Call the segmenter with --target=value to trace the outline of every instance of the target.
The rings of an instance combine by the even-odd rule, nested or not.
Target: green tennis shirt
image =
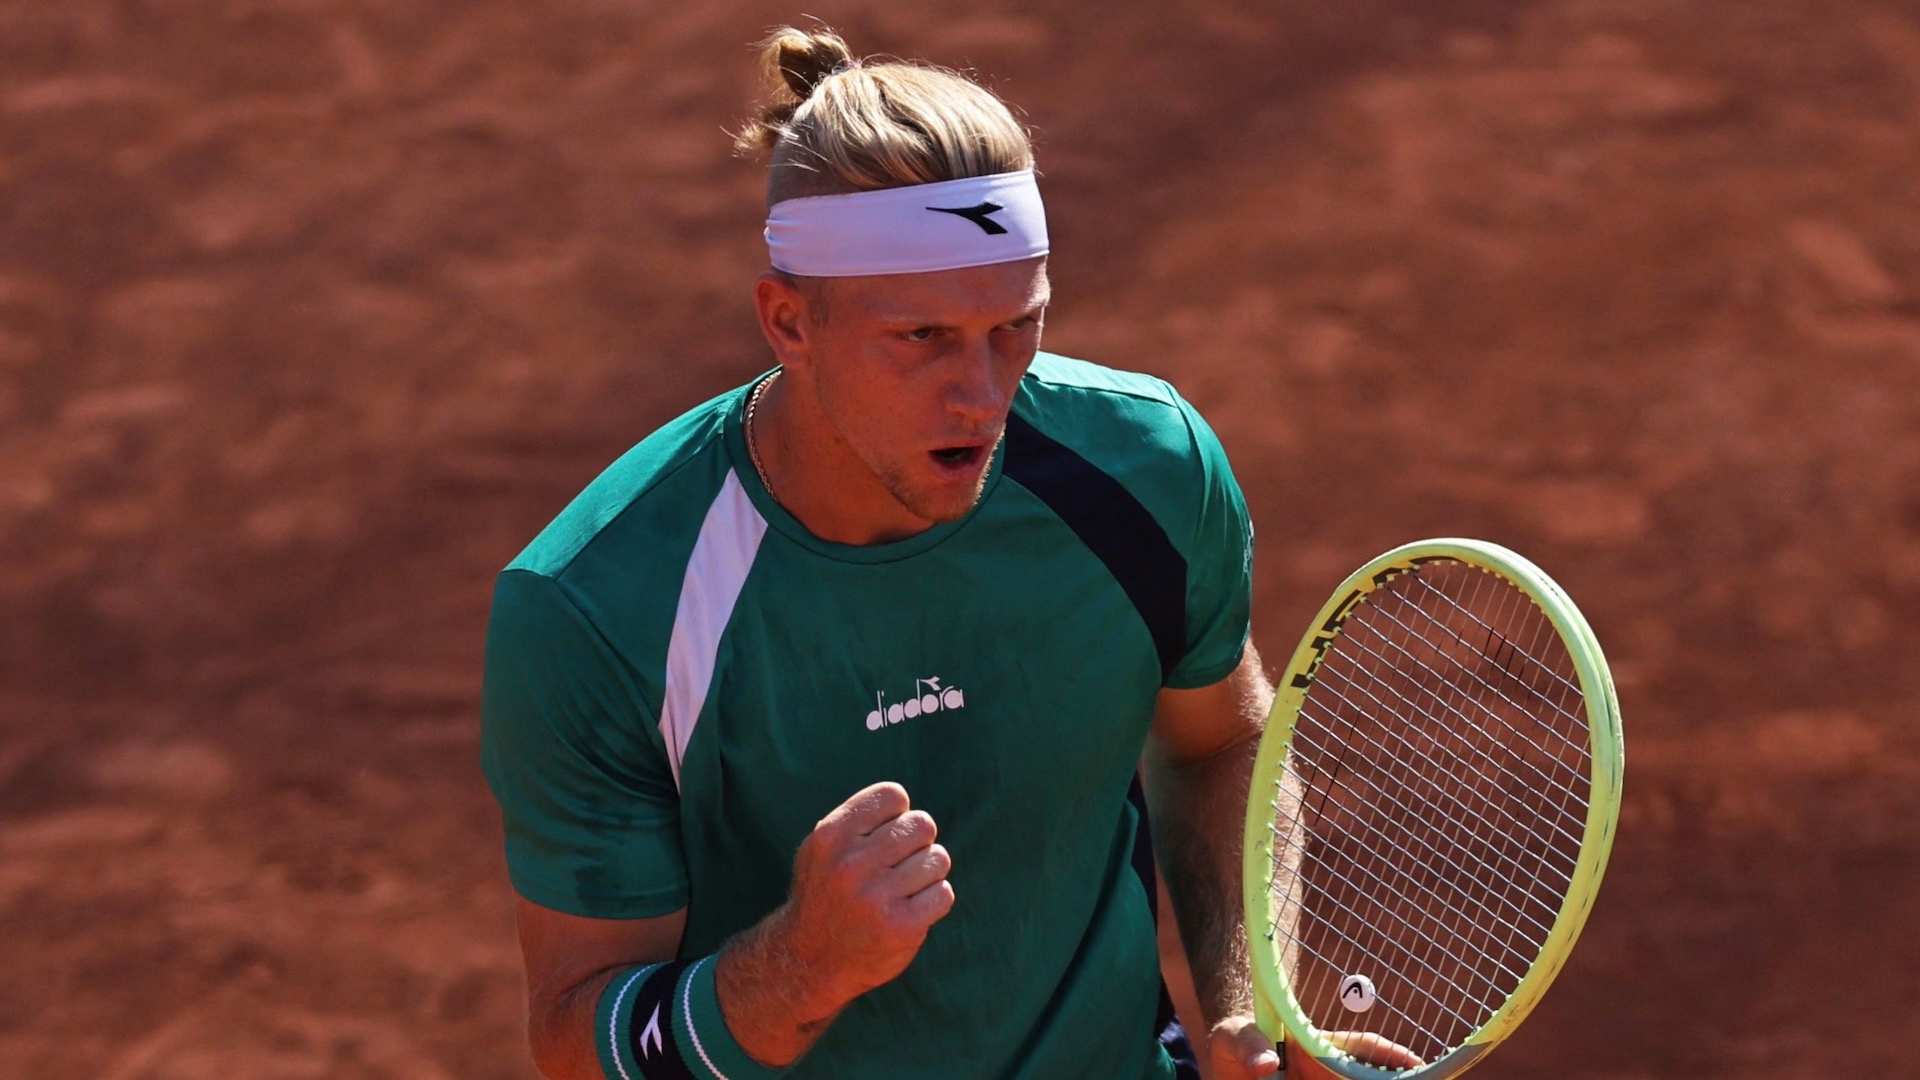
[[[699,406],[649,436],[597,477],[498,577],[486,647],[483,767],[504,815],[509,876],[521,896],[555,910],[598,918],[642,918],[688,909],[681,957],[706,956],[785,901],[794,852],[818,820],[862,786],[893,779],[938,822],[957,902],[901,977],[853,1002],[788,1074],[794,1077],[1165,1077],[1172,1069],[1153,1032],[1160,982],[1148,896],[1129,863],[1137,818],[1126,797],[1161,688],[1212,685],[1236,667],[1248,636],[1252,537],[1246,506],[1215,434],[1167,382],[1041,352],[1021,382],[981,500],[968,516],[898,542],[854,547],[819,540],[771,499],[751,467],[741,421],[748,385]]]

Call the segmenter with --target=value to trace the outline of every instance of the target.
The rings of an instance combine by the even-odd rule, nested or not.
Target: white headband
[[[788,199],[771,207],[764,234],[774,268],[800,276],[837,277],[940,271],[1015,261],[1047,254],[1049,247],[1043,206],[1032,169],[1016,172],[846,194]]]

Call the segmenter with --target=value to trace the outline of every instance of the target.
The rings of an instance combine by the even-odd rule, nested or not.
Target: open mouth
[[[985,457],[986,446],[969,444],[941,448],[930,451],[930,455],[936,464],[944,470],[957,472],[972,469]]]

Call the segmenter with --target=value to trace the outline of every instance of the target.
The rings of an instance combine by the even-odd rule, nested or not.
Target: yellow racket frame
[[[1624,765],[1624,745],[1618,701],[1605,657],[1588,623],[1561,587],[1530,561],[1503,546],[1475,539],[1441,538],[1413,542],[1385,552],[1350,575],[1322,607],[1284,670],[1256,759],[1244,837],[1244,901],[1257,1023],[1276,1043],[1289,1038],[1337,1074],[1355,1080],[1436,1080],[1464,1073],[1523,1022],[1564,965],[1587,918],[1607,863],[1618,820]],[[1567,895],[1538,956],[1503,1005],[1453,1051],[1414,1070],[1385,1069],[1366,1064],[1336,1047],[1313,1025],[1291,991],[1273,936],[1277,916],[1272,894],[1275,811],[1272,795],[1283,776],[1300,710],[1322,655],[1338,636],[1346,618],[1368,594],[1421,563],[1440,559],[1456,561],[1494,573],[1524,591],[1550,620],[1571,655],[1586,708],[1591,750],[1590,798],[1584,836]]]

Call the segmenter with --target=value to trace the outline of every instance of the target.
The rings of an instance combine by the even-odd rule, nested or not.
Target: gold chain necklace
[[[770,498],[774,497],[773,488],[758,451],[754,427],[756,410],[764,391],[778,378],[783,369],[776,368],[775,372],[754,388],[749,397],[744,418],[745,435],[751,462],[757,475]]]

